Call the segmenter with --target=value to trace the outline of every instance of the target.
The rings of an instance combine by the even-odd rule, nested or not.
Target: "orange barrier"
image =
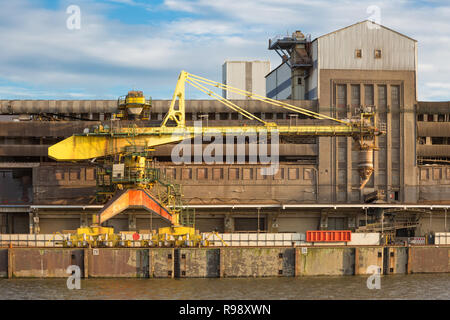
[[[351,231],[347,230],[333,230],[329,231],[307,231],[306,241],[309,242],[346,242],[351,241]]]

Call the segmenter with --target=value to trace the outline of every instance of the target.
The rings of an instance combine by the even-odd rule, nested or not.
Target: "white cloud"
[[[19,89],[23,89],[24,95],[72,92],[75,87],[78,95],[85,92],[87,96],[108,97],[120,94],[132,86],[142,89],[155,98],[170,98],[176,82],[178,72],[183,69],[216,80],[221,80],[221,64],[228,59],[249,59],[270,60],[273,67],[277,66],[281,60],[275,53],[267,49],[268,39],[275,35],[298,30],[312,34],[313,38],[368,18],[367,7],[376,3],[381,9],[381,24],[419,40],[419,98],[450,99],[449,88],[428,85],[435,83],[450,83],[450,21],[450,7],[446,1],[435,1],[433,6],[414,4],[408,1],[362,1],[258,0],[200,0],[194,1],[166,0],[162,6],[152,6],[152,10],[148,10],[150,25],[140,24],[128,25],[115,19],[107,19],[105,13],[108,7],[85,0],[78,1],[82,12],[81,30],[67,31],[65,20],[68,16],[63,8],[56,10],[42,9],[25,0],[3,2],[0,14],[0,43],[7,44],[7,49],[0,50],[0,80],[24,84]],[[180,18],[153,23],[152,14],[159,15],[162,10],[188,13]],[[109,3],[121,3],[133,6],[149,6],[149,4],[135,0],[110,0]],[[32,87],[44,89],[31,91],[23,88]],[[0,96],[9,96],[4,89]]]

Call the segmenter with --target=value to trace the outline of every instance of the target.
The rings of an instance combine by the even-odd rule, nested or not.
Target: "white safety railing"
[[[209,242],[209,246],[216,246],[220,247],[227,246],[286,246],[301,245],[305,243],[306,237],[304,233],[221,233],[209,235],[205,232],[203,235],[204,239],[208,238]]]

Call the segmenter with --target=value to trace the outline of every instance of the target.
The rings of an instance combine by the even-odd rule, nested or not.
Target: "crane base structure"
[[[109,201],[99,213],[93,216],[93,225],[89,227],[82,227],[77,229],[76,233],[67,235],[64,244],[67,247],[128,247],[132,246],[147,247],[189,247],[208,246],[208,240],[203,240],[201,235],[194,227],[179,225],[179,214],[177,210],[169,210],[146,190],[138,189],[127,189],[117,193],[114,198]],[[157,232],[153,232],[145,236],[132,232],[114,233],[114,229],[110,227],[102,227],[101,224],[106,221],[123,212],[128,209],[143,209],[162,218],[172,226],[159,228]],[[132,239],[129,239],[130,233],[132,234]]]

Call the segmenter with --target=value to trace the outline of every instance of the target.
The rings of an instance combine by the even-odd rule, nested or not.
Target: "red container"
[[[347,230],[331,230],[327,231],[307,231],[306,241],[309,242],[347,242],[351,241],[351,231]]]

